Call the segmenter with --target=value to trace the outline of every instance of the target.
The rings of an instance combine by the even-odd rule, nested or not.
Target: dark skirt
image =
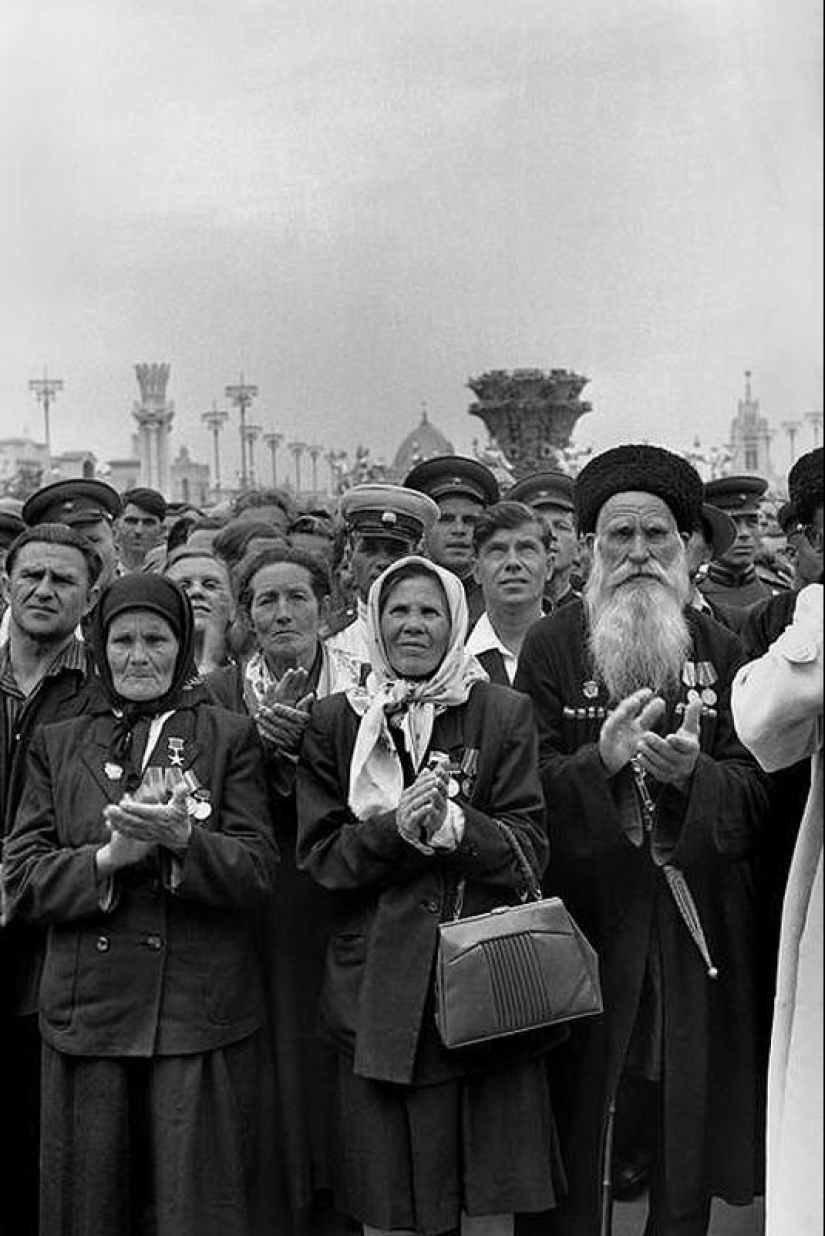
[[[266,1034],[262,1032],[225,1048],[202,1054],[149,1058],[90,1058],[69,1056],[44,1045],[43,1060],[41,1236],[270,1236],[290,1232],[271,1124],[271,1061]]]
[[[340,1132],[336,1203],[343,1212],[370,1226],[383,1229],[408,1228],[432,1236],[458,1228],[462,1211],[474,1216],[543,1211],[555,1205],[556,1192],[563,1187],[563,1175],[549,1097],[546,1063],[543,1058],[430,1086],[399,1086],[354,1076],[350,1059],[340,1058],[338,1109]]]

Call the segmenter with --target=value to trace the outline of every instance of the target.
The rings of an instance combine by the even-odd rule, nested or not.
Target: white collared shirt
[[[518,663],[518,654],[512,651],[504,645],[497,635],[485,610],[478,619],[467,639],[465,646],[467,652],[475,655],[492,650],[498,650],[502,656],[508,679],[511,685],[514,680]]]

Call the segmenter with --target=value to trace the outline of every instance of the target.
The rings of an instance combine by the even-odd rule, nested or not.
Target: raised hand
[[[645,733],[640,737],[637,754],[639,763],[643,769],[661,783],[683,786],[689,781],[695,767],[700,749],[700,735],[702,704],[700,700],[694,700],[686,706],[682,723],[679,729],[673,733],[663,737],[651,731]]]
[[[620,702],[614,711],[608,715],[602,727],[599,738],[599,754],[608,774],[612,776],[619,772],[636,754],[643,735],[664,716],[666,707],[664,700],[657,696],[648,688],[642,688]]]

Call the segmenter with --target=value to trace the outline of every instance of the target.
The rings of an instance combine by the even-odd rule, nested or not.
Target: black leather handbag
[[[469,1046],[602,1013],[603,1008],[596,953],[574,921],[559,897],[543,898],[534,872],[511,828],[497,820],[514,851],[525,876],[528,900],[519,905],[500,907],[486,913],[462,919],[460,915],[463,889],[460,884],[455,919],[440,925],[436,973],[436,1023],[443,1042],[448,1049]]]

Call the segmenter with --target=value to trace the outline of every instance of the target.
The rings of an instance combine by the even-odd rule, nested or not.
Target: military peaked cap
[[[55,482],[43,487],[30,496],[24,505],[21,514],[26,525],[30,527],[43,523],[60,523],[71,526],[96,522],[103,519],[110,523],[121,511],[120,497],[114,488],[102,481],[90,478],[77,478]]]
[[[758,513],[760,500],[764,495],[768,487],[768,481],[755,475],[740,475],[717,478],[706,483],[704,491],[705,500],[732,515]]]
[[[401,541],[414,546],[435,523],[439,515],[439,508],[433,500],[422,493],[397,485],[385,483],[365,483],[346,490],[339,500],[339,512],[349,531],[361,536],[379,537]]]
[[[453,455],[431,457],[414,466],[403,481],[404,486],[428,495],[435,500],[453,495],[466,495],[485,506],[491,505],[499,500],[499,488],[497,480],[491,470],[478,460],[468,457]]]

